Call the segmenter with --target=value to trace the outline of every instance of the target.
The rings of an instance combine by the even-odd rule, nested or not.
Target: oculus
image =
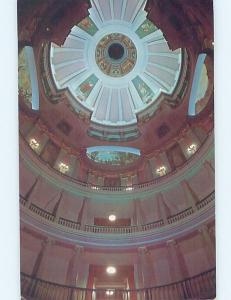
[[[137,57],[137,53],[136,48],[134,44],[130,38],[122,34],[118,33],[113,33],[107,35],[102,38],[96,47],[96,51],[95,54],[96,58],[96,62],[101,71],[105,74],[112,77],[121,77],[129,73],[134,67],[136,63]]]

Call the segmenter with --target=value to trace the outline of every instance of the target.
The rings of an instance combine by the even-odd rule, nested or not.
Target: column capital
[[[204,233],[208,234],[209,233],[208,226],[206,224],[202,224],[204,225],[200,226],[200,228],[198,228],[198,232],[201,234],[206,234]]]
[[[84,254],[84,250],[85,250],[83,246],[81,246],[75,245],[72,249],[74,253],[80,255]]]
[[[140,246],[142,247],[138,247],[138,248],[137,251],[138,249],[138,254],[141,255],[147,254],[149,251],[146,246]]]
[[[177,247],[178,245],[177,241],[174,239],[170,239],[172,240],[167,240],[166,243],[167,246],[170,247]]]
[[[41,242],[42,247],[44,248],[48,246],[52,246],[55,245],[56,241],[54,239],[48,238],[44,240]]]

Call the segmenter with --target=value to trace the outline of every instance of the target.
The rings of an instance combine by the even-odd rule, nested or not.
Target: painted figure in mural
[[[86,18],[82,20],[81,24],[85,29],[89,29],[92,25],[89,18]]]
[[[88,92],[93,88],[94,84],[93,83],[89,81],[90,82],[84,82],[80,87],[80,91],[84,94]]]
[[[147,90],[144,83],[139,83],[138,88],[143,97],[145,97],[147,94]]]
[[[142,30],[145,32],[149,32],[150,31],[152,26],[150,24],[146,22],[147,23],[143,23],[141,26]]]

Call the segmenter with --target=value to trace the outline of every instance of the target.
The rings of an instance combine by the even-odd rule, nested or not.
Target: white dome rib
[[[170,50],[162,32],[146,18],[147,13],[144,10],[146,0],[91,0],[92,7],[89,10],[90,15],[79,24],[73,27],[63,46],[59,47],[53,43],[51,46],[51,67],[54,80],[58,89],[68,88],[73,95],[75,99],[92,111],[92,121],[106,125],[123,125],[132,124],[137,122],[136,114],[147,106],[152,105],[159,96],[161,92],[172,94],[176,86],[179,76],[181,68],[181,49],[174,51]],[[117,33],[128,37],[135,45],[137,58],[132,69],[118,77],[112,77],[101,70],[97,64],[95,55],[96,47],[103,38],[112,33]]]

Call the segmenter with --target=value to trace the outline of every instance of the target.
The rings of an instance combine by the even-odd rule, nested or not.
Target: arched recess
[[[25,98],[25,100],[29,105],[30,103],[32,109],[35,110],[39,110],[39,92],[36,66],[34,52],[33,47],[29,46],[25,46],[21,51],[19,55],[19,89]]]
[[[188,115],[190,116],[194,116],[201,112],[206,105],[208,101],[203,101],[204,98],[208,87],[208,78],[207,69],[205,63],[206,55],[205,53],[201,53],[198,57],[195,69],[193,80],[192,87],[190,95],[188,110]]]

